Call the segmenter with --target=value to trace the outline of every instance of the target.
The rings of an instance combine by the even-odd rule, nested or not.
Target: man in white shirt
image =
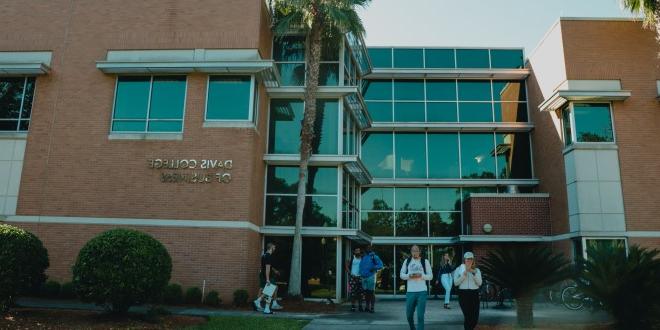
[[[359,311],[361,312],[363,311],[362,304],[362,298],[363,292],[362,283],[362,279],[360,275],[360,265],[362,258],[361,247],[357,247],[353,249],[353,254],[350,260],[346,261],[345,270],[348,274],[350,294],[351,298],[351,311],[356,312],[355,302],[358,301]]]
[[[405,260],[400,271],[400,278],[407,281],[406,290],[406,313],[408,322],[411,330],[416,330],[413,316],[416,308],[417,311],[418,329],[424,330],[424,317],[428,290],[426,282],[432,280],[433,276],[433,272],[430,263],[427,259],[421,258],[420,249],[416,244],[411,247],[411,257]]]
[[[475,328],[478,322],[479,314],[479,288],[482,283],[482,278],[480,270],[475,266],[474,255],[471,251],[464,254],[464,262],[454,271],[454,285],[458,287],[459,304],[464,316],[464,329],[471,330]]]

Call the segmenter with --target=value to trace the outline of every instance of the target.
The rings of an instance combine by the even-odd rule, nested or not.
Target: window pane
[[[426,68],[455,68],[454,51],[453,49],[426,49],[425,54]]]
[[[309,167],[308,174],[308,182],[306,190],[306,194],[337,194],[338,177],[337,168],[331,167]],[[297,176],[298,167],[295,167]]]
[[[472,102],[459,102],[459,120],[462,122],[493,122],[493,116],[492,103],[488,103],[480,102],[476,103]]]
[[[524,179],[529,179],[532,177],[531,168],[531,161],[529,137],[528,133],[513,133],[507,134],[497,133],[496,136],[497,163],[498,161],[499,178]]]
[[[459,163],[459,152],[458,133],[428,133],[428,152],[429,158],[428,162],[429,170],[429,178],[436,178],[440,179],[449,178],[460,178]]]
[[[271,102],[270,117],[269,142],[269,152],[275,154],[297,154],[299,151],[301,123],[303,115],[304,105],[302,100],[273,99]]]
[[[151,77],[119,77],[117,83],[117,89],[115,99],[114,119],[146,119],[149,100],[150,83]],[[144,131],[144,126],[141,131]]]
[[[458,95],[459,101],[491,101],[491,87],[489,81],[458,81]]]
[[[493,156],[493,149],[494,145],[493,134],[479,133],[460,134],[462,169],[462,177],[468,179],[495,179],[495,160]]]
[[[295,224],[296,202],[296,196],[266,196],[265,219],[265,225],[282,226],[292,226]]]
[[[394,122],[425,122],[425,117],[424,108],[425,106],[423,102],[394,102]]]
[[[21,111],[21,105],[23,98],[23,91],[25,83],[25,77],[4,77],[0,79],[0,119],[18,119]]]
[[[426,194],[427,190],[426,188],[395,188],[396,204],[396,209],[399,211],[427,211],[427,198]]]
[[[426,151],[425,134],[413,133],[401,133],[395,135],[395,141],[396,147],[395,154],[397,158],[396,165],[396,178],[426,178]]]
[[[392,133],[367,133],[364,138],[362,145],[362,153],[361,158],[371,175],[375,178],[392,178],[393,176],[394,161],[393,148],[393,140]]]
[[[458,68],[489,68],[489,51],[486,49],[456,49],[457,65]]]
[[[456,81],[450,80],[445,81],[439,80],[426,80],[426,96],[427,100],[436,101],[456,101]]]
[[[268,166],[267,183],[267,193],[277,193],[296,194],[298,181],[299,167],[295,166]]]
[[[428,235],[427,213],[423,212],[400,212],[396,214],[396,237],[407,237],[416,236],[427,237]]]
[[[392,68],[392,48],[369,48],[368,51],[372,64],[374,68]]]
[[[154,77],[152,91],[151,105],[149,115],[150,119],[182,119],[183,115],[186,89],[186,76],[166,76],[164,77]]]
[[[0,120],[0,131],[17,131],[18,125],[18,120]]]
[[[394,68],[423,68],[423,49],[418,49],[396,48],[393,50],[394,64]]]
[[[394,205],[394,192],[393,188],[364,188],[362,191],[362,198],[361,205],[363,210],[392,210]]]
[[[457,122],[457,102],[428,102],[427,105],[427,122]]]
[[[513,102],[526,100],[526,92],[524,82],[518,81],[493,81],[493,95],[495,101],[509,101]]]
[[[317,111],[315,127],[315,136],[312,142],[312,154],[338,154],[338,136],[339,132],[338,111],[338,101],[334,100],[317,100]]]
[[[112,131],[133,132],[145,132],[146,128],[146,120],[142,121],[138,120],[139,121],[130,121],[114,120],[112,126]]]
[[[457,212],[433,212],[429,214],[430,228],[430,237],[441,237],[456,236],[460,234],[461,213]]]
[[[393,236],[394,232],[393,227],[393,223],[394,213],[378,212],[362,212],[361,217],[361,230],[370,235],[371,236]]]
[[[415,100],[424,101],[424,80],[394,80],[394,100]]]
[[[528,122],[527,109],[527,103],[521,103],[509,102],[503,103],[495,102],[494,107],[495,122]]]
[[[319,71],[319,86],[337,86],[339,78],[339,63],[321,63]]]
[[[321,56],[321,61],[333,61],[339,62],[339,55],[340,43],[332,40],[326,39],[322,39]]]
[[[524,63],[523,54],[523,50],[502,50],[494,49],[490,50],[491,58],[491,64],[492,68],[523,68]]]
[[[22,119],[31,118],[31,112],[34,95],[35,85],[35,77],[28,77],[27,80],[25,94],[23,104],[22,115]]]
[[[575,127],[576,137],[578,142],[613,142],[613,138],[612,121],[611,121],[609,104],[604,103],[600,104],[596,103],[592,104],[582,104],[576,103],[574,105]]]
[[[383,102],[367,101],[366,104],[369,113],[371,117],[374,122],[392,122],[393,110],[392,102]]]
[[[429,205],[430,211],[461,211],[461,201],[460,188],[429,188]]]
[[[365,100],[392,100],[392,80],[364,80],[363,96]]]
[[[149,121],[147,130],[150,132],[182,132],[182,121]]]
[[[304,86],[305,78],[305,63],[278,63],[277,65],[280,75],[282,86]]]
[[[249,120],[249,105],[251,97],[250,91],[251,87],[251,77],[247,76],[213,76],[209,77],[208,97],[206,115],[206,119],[213,120]]]
[[[303,237],[301,278],[302,282],[301,290],[304,297],[315,298],[330,298],[334,299],[336,296],[336,279],[337,273],[336,269],[337,259],[337,242],[335,237]],[[283,278],[284,281],[288,281],[288,278]]]
[[[27,131],[29,128],[30,120],[21,120],[19,126],[19,131]]]
[[[304,36],[285,36],[274,38],[273,53],[273,57],[275,61],[304,61],[305,47],[305,40]]]
[[[324,227],[335,227],[337,224],[337,197],[319,196],[308,196],[306,199],[306,203],[303,216],[303,226]]]
[[[570,120],[570,113],[568,108],[564,108],[563,110],[562,108],[562,124],[564,132],[564,136],[565,144],[568,145],[572,144],[572,132]]]

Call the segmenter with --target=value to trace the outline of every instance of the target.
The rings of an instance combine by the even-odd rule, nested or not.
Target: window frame
[[[0,118],[0,121],[17,121],[17,125],[15,130],[0,130],[0,134],[23,134],[29,132],[29,126],[31,125],[32,117],[32,111],[34,106],[36,95],[37,76],[29,75],[11,75],[0,77],[3,78],[23,78],[23,83],[20,107],[18,111],[18,117],[14,118]],[[26,119],[23,118],[23,114],[25,103],[26,92],[27,84],[29,78],[34,78],[34,88],[32,98],[32,103],[30,111],[30,116]],[[21,130],[21,121],[28,121],[28,130]]]
[[[110,124],[110,135],[120,135],[143,134],[154,134],[158,135],[169,134],[182,134],[185,129],[185,123],[188,88],[188,75],[174,74],[142,75],[137,74],[133,75],[130,74],[126,75],[115,75],[115,86]],[[153,92],[153,87],[154,77],[165,77],[168,76],[174,76],[185,77],[183,108],[181,120],[181,131],[148,131],[149,126],[151,109],[151,104]],[[149,83],[150,82],[146,116],[145,120],[145,129],[142,131],[114,131],[113,128],[115,120],[116,103],[119,80],[120,77],[150,77]],[[175,121],[180,121],[177,119],[157,119],[156,121],[170,122]],[[118,119],[121,121],[143,121],[141,120],[136,120],[128,119],[130,120]]]
[[[614,123],[614,117],[613,106],[612,102],[608,101],[580,102],[571,101],[568,106],[564,107],[561,111],[569,111],[569,116],[571,132],[571,141],[570,145],[565,143],[565,148],[573,145],[591,145],[595,144],[602,145],[616,145],[617,141],[616,136],[616,131]],[[612,133],[612,141],[594,142],[586,142],[577,140],[577,130],[575,118],[575,112],[574,105],[577,104],[607,104],[609,110],[610,122]],[[565,133],[561,133],[564,137],[564,141],[566,141]],[[562,119],[562,130],[563,132],[564,124]]]
[[[204,125],[207,127],[219,124],[222,126],[234,126],[241,127],[246,125],[250,126],[258,124],[255,119],[259,117],[256,113],[258,101],[257,90],[258,90],[256,78],[254,74],[208,74],[206,81],[206,88],[204,112]],[[250,84],[248,112],[248,119],[208,119],[208,103],[211,77],[240,77],[250,77]]]

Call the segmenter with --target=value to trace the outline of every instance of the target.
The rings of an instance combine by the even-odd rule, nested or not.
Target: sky
[[[365,39],[367,46],[414,46],[455,47],[523,47],[527,55],[535,48],[547,31],[559,17],[634,17],[620,6],[620,0],[373,0],[368,8],[358,10],[367,31]]]

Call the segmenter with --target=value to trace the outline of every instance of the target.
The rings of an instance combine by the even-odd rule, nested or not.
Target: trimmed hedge
[[[89,241],[80,251],[76,262],[73,268],[73,281],[76,293],[83,301],[92,302],[105,307],[116,313],[125,313],[133,305],[156,301],[171,277],[172,264],[170,255],[161,243],[147,234],[135,230],[125,229],[114,229],[102,233]]]
[[[222,303],[221,299],[219,298],[219,294],[216,290],[211,290],[207,295],[204,300],[204,304],[208,306],[217,307]]]
[[[61,285],[56,281],[52,280],[49,280],[45,283],[44,283],[41,289],[41,295],[48,298],[58,298],[60,294],[61,289]]]
[[[246,306],[248,302],[249,299],[249,295],[246,289],[239,289],[234,291],[233,296],[233,302],[235,306]]]
[[[163,290],[162,295],[162,299],[165,304],[170,305],[179,305],[183,303],[183,294],[182,287],[177,284],[168,284]]]
[[[200,304],[202,301],[202,294],[201,290],[197,287],[192,287],[188,289],[187,288],[185,295],[185,300],[186,304]]]
[[[10,225],[0,224],[0,311],[7,310],[12,304],[17,295],[22,294],[30,290],[35,291],[39,289],[46,279],[45,271],[49,266],[48,252],[44,247],[42,243],[34,234],[19,228]]]
[[[76,293],[75,295],[74,287],[72,282],[65,282],[61,287],[60,293],[60,297],[66,299],[71,299],[76,298]]]

